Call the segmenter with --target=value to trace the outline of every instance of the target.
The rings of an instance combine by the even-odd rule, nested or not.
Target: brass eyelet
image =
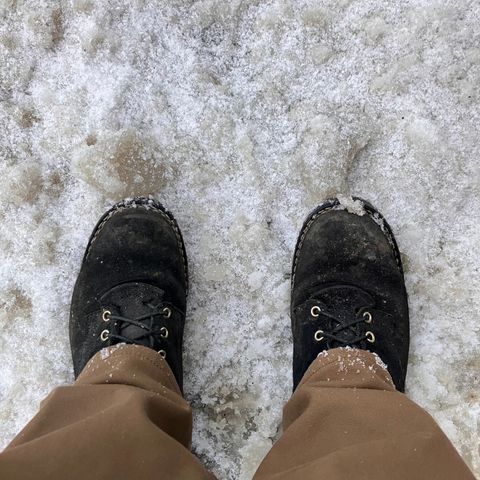
[[[322,341],[324,337],[322,335],[324,332],[321,330],[317,330],[314,335],[314,337],[315,341],[319,342]]]
[[[169,318],[171,317],[171,313],[172,313],[171,309],[167,307],[163,308],[163,313],[165,318]]]
[[[159,350],[158,353],[164,360],[166,358],[166,354],[165,350]]]
[[[109,339],[109,330],[106,329],[102,331],[100,335],[100,339],[104,342]]]
[[[366,334],[366,338],[368,342],[373,343],[375,342],[375,336],[371,331],[367,331]]]
[[[321,311],[321,309],[317,306],[313,306],[311,309],[311,315],[314,317],[318,317],[320,315]]]
[[[169,332],[167,328],[166,327],[162,327],[160,330],[160,336],[163,338],[168,338]]]
[[[372,322],[372,316],[370,312],[366,311],[363,314],[364,319],[366,317],[367,317],[364,321],[369,324]]]
[[[111,311],[107,310],[104,310],[102,314],[102,320],[106,322],[108,322],[110,319]]]

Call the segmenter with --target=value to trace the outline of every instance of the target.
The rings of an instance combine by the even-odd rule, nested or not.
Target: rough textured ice
[[[192,284],[186,333],[186,392],[195,412],[193,449],[221,479],[248,479],[278,434],[281,408],[291,392],[291,341],[288,313],[290,262],[297,233],[307,212],[331,194],[360,195],[378,207],[396,231],[404,262],[411,307],[412,341],[407,393],[438,420],[470,466],[479,474],[480,336],[480,228],[480,129],[480,11],[478,2],[466,0],[406,0],[398,3],[375,0],[231,0],[108,1],[80,0],[0,0],[0,445],[4,446],[37,410],[40,401],[54,386],[73,380],[68,341],[68,314],[71,291],[87,239],[97,219],[110,204],[124,196],[152,193],[174,212],[184,232],[191,266]]]

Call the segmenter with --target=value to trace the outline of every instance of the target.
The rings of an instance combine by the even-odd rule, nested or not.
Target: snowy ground
[[[438,420],[468,463],[480,476],[480,290],[479,269],[480,227],[480,131],[480,7],[478,1],[460,0],[363,0],[191,1],[0,0],[0,447],[4,446],[35,412],[41,399],[56,385],[73,380],[67,333],[70,294],[89,233],[105,208],[121,197],[152,193],[174,212],[183,230],[190,260],[192,287],[186,335],[186,391],[195,413],[194,451],[222,479],[248,479],[278,433],[282,405],[290,393],[291,342],[288,311],[290,263],[296,235],[306,213],[325,198],[337,193],[361,195],[374,203],[394,227],[403,255],[411,306],[412,336],[408,393]]]

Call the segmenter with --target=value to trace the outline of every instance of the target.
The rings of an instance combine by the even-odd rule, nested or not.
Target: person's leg
[[[183,378],[182,351],[188,281],[188,271],[185,249],[179,228],[172,215],[159,204],[150,199],[136,198],[116,205],[101,218],[91,235],[73,293],[70,320],[70,338],[75,376],[79,377],[73,386],[57,388],[44,403],[39,413],[0,456],[0,479],[85,479],[100,480],[169,478],[181,480],[212,478],[189,452],[191,429],[191,411],[181,395]]]
[[[39,412],[23,430],[0,455],[0,479],[5,480],[42,480],[129,479],[150,480],[154,478],[200,480],[213,478],[189,451],[191,435],[191,410],[182,396],[176,380],[166,362],[153,350],[137,345],[117,345],[103,350],[93,357],[72,386],[59,387],[45,399]]]
[[[298,239],[293,262],[291,315],[294,346],[293,363],[294,394],[284,409],[284,433],[258,469],[255,480],[363,479],[368,480],[400,479],[471,480],[473,476],[451,444],[430,416],[403,394],[408,360],[409,340],[408,306],[400,254],[390,227],[380,214],[369,204],[359,199],[352,205],[354,213],[349,212],[334,199],[320,206],[307,218]]]
[[[284,433],[262,463],[253,480],[352,480],[474,480],[474,477],[452,445],[429,414],[395,389],[390,376],[370,352],[359,350],[333,349],[313,362],[284,410],[283,427]]]

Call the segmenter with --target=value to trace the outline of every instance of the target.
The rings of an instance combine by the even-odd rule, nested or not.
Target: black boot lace
[[[323,301],[312,299],[311,301],[315,303],[310,310],[311,316],[315,318],[319,317],[323,317],[331,320],[329,329],[324,327],[315,331],[313,339],[317,342],[321,342],[326,341],[329,348],[336,347],[352,347],[359,346],[366,341],[370,343],[375,343],[375,336],[373,332],[369,330],[365,332],[361,327],[362,323],[371,324],[373,320],[372,314],[369,310],[369,306],[365,305],[351,309],[355,312],[354,317],[350,320],[345,319],[346,315],[334,310],[336,308],[327,308]],[[357,287],[347,286],[337,286],[341,288],[346,287],[350,290],[355,290]],[[363,292],[360,288],[358,292]],[[322,296],[318,294],[314,296]]]
[[[110,328],[102,331],[100,337],[103,342],[110,341],[111,345],[117,343],[124,343],[145,346],[149,348],[156,349],[158,345],[164,344],[169,335],[168,327],[158,325],[155,321],[159,316],[167,319],[171,317],[172,313],[172,309],[162,304],[158,305],[154,305],[150,303],[145,303],[153,311],[135,318],[130,318],[112,313],[110,310],[104,310],[102,316],[102,320],[109,323]],[[165,349],[161,349],[157,351],[162,357],[166,357]]]

